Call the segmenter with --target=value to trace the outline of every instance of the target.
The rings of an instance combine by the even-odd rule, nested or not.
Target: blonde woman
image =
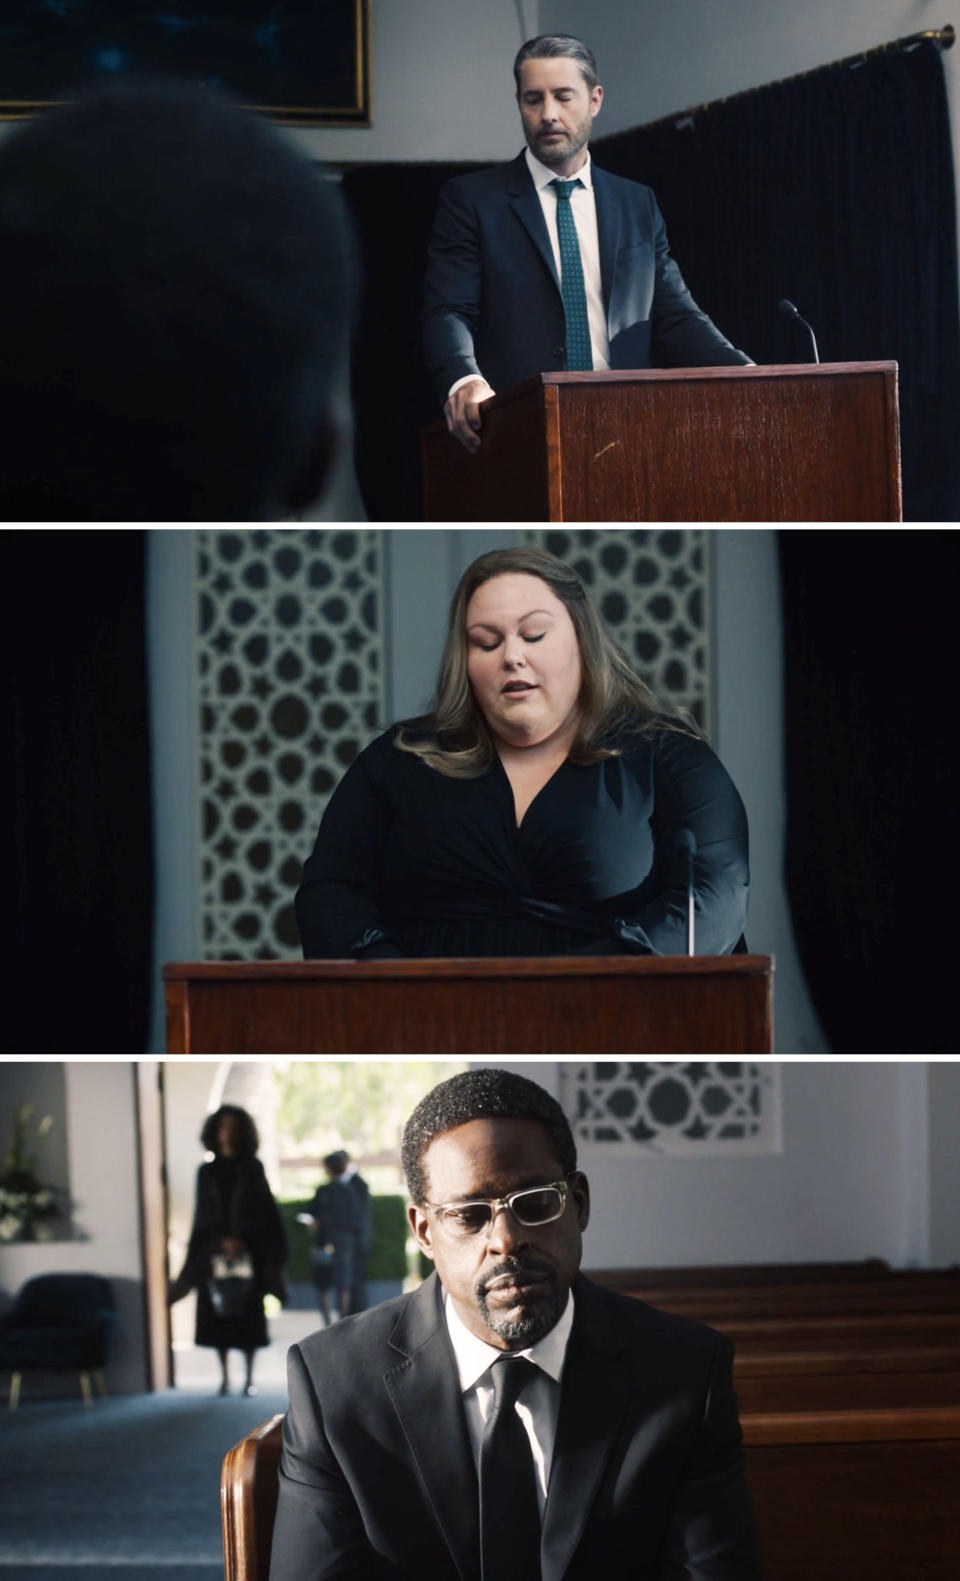
[[[297,896],[297,915],[305,957],[340,958],[684,953],[687,947],[687,871],[693,849],[697,953],[718,954],[741,948],[748,887],[746,815],[740,797],[718,759],[692,726],[665,713],[606,631],[577,572],[543,550],[516,548],[485,553],[467,569],[455,593],[433,710],[427,717],[395,725],[359,755],[330,799]]]

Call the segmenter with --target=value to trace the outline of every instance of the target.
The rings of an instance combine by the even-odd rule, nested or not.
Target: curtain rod
[[[944,50],[952,47],[956,37],[955,29],[950,23],[941,28],[920,31],[896,40],[870,48],[857,54],[789,76],[776,82],[757,86],[660,117],[637,128],[645,130],[655,126],[682,121],[722,105],[737,101],[770,88],[801,80],[822,71],[857,66],[871,58],[894,50],[911,48],[925,41],[932,41]]]

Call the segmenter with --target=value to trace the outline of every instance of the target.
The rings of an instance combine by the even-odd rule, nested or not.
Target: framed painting
[[[370,0],[163,0],[4,0],[0,9],[0,118],[30,116],[74,96],[94,80],[140,73],[171,74],[215,87],[280,123],[308,126],[370,126]]]

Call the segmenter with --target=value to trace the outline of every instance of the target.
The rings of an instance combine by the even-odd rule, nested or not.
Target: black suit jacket
[[[701,1325],[666,1314],[578,1278],[574,1286],[575,1317],[566,1360],[542,1541],[542,1581],[755,1581],[759,1575],[751,1509],[743,1474],[741,1439],[731,1379],[732,1347],[728,1340]],[[477,1482],[439,1282],[434,1274],[419,1290],[311,1336],[289,1353],[290,1405],[286,1422],[270,1581],[480,1581]]]
[[[441,191],[430,244],[425,289],[424,342],[426,360],[443,401],[454,381],[480,372],[495,390],[503,390],[534,374],[564,368],[565,321],[558,277],[542,208],[523,153],[508,164],[454,178]],[[651,189],[592,166],[603,290],[612,369],[748,364],[752,360],[734,347],[695,304],[669,251],[664,222]]]

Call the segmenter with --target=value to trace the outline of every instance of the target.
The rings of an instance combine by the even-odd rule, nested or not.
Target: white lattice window
[[[574,567],[585,583],[607,627],[623,649],[635,669],[663,702],[689,711],[708,736],[710,732],[710,562],[708,529],[651,528],[529,529],[524,537]]]
[[[621,1150],[703,1157],[712,1154],[740,1155],[780,1151],[780,1095],[778,1066],[754,1061],[571,1061],[561,1066],[562,1101],[579,1147],[606,1154]]]
[[[347,767],[378,730],[384,728],[382,539],[379,530],[281,529],[197,530],[196,547],[201,833],[200,907],[203,957],[217,959],[299,957],[300,947],[293,911],[293,896],[324,805]]]

